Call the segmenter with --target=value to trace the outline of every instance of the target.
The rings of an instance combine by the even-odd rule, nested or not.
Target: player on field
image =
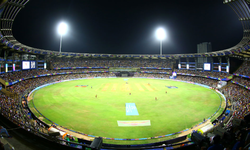
[[[156,102],[157,101],[157,97],[155,97]]]
[[[97,94],[95,96],[97,99]]]

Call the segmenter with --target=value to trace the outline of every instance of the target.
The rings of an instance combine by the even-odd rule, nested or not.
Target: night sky
[[[223,0],[193,0],[189,1],[185,0],[114,0],[32,0],[27,3],[25,7],[20,11],[15,20],[13,26],[13,33],[15,38],[20,42],[28,46],[48,50],[58,51],[60,37],[57,31],[57,26],[62,20],[68,23],[69,29],[68,33],[63,37],[62,52],[98,53],[121,54],[159,54],[159,41],[155,36],[155,30],[159,27],[165,28],[167,33],[167,38],[163,42],[163,54],[190,53],[195,53],[197,50],[197,44],[204,42],[211,42],[213,51],[222,50],[234,46],[242,39],[243,31],[241,24],[233,10],[227,5],[223,4]]]

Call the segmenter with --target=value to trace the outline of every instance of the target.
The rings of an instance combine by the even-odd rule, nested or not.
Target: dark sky
[[[14,21],[13,30],[14,37],[20,42],[31,47],[57,51],[59,50],[59,41],[60,37],[56,29],[59,22],[63,20],[68,23],[69,29],[68,33],[63,37],[62,52],[100,53],[125,54],[159,54],[159,42],[155,36],[155,30],[159,27],[164,27],[167,32],[168,38],[163,41],[163,54],[188,53],[193,53],[197,51],[197,44],[203,42],[211,42],[213,51],[220,50],[234,46],[241,40],[243,30],[241,24],[233,10],[227,5],[223,4],[223,0],[171,0],[79,0],[32,0],[26,4],[25,8],[21,10]]]

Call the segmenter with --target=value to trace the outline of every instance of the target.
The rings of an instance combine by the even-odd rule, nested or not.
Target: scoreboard
[[[211,64],[209,63],[204,63],[204,69],[203,67],[204,71],[211,71]]]
[[[36,69],[36,61],[32,61],[26,60],[24,61],[22,61],[22,70],[29,70]]]

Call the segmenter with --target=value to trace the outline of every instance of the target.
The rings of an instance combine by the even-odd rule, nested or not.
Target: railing
[[[86,144],[82,144],[64,140],[63,139],[59,139],[55,137],[51,137],[48,133],[49,132],[41,132],[37,130],[36,126],[29,125],[25,124],[21,124],[18,120],[14,120],[10,118],[6,117],[10,120],[18,125],[23,129],[36,135],[40,137],[57,143],[62,144],[75,145],[81,147],[90,147],[90,145]],[[126,145],[120,146],[122,145],[106,144],[102,145],[106,148],[114,148],[115,146],[115,149],[141,149],[141,147],[148,148],[152,148],[172,146],[171,143],[171,142],[176,141],[176,139],[174,140],[164,141],[156,143],[140,145],[134,146],[136,145]],[[21,118],[26,122],[29,122],[31,119],[27,117],[26,113],[25,109],[22,104],[22,97],[27,94],[32,90],[38,86],[34,86],[27,89],[20,96],[18,100],[20,105],[19,109],[22,115],[20,116],[26,116],[26,117]],[[32,119],[36,120],[41,123],[46,127],[50,127],[48,125],[36,117],[31,111],[28,107],[27,108],[34,118]],[[169,143],[169,145],[167,145],[157,146],[158,144]],[[184,143],[179,143],[179,145],[182,144]],[[180,137],[179,141],[181,139]],[[44,82],[43,84],[45,84]],[[27,102],[27,98],[26,101]],[[25,103],[27,104],[29,103]],[[182,138],[184,138],[183,136]],[[90,140],[89,142],[91,142]],[[186,139],[186,136],[185,137]]]
[[[31,116],[35,118],[33,119],[28,118],[27,115],[24,110],[25,109],[22,104],[22,98],[32,90],[37,87],[33,86],[25,90],[19,98],[20,109],[22,114],[22,116],[26,116],[27,117],[23,117],[24,120],[28,122],[32,121],[30,120],[35,120],[39,122],[37,123],[42,123],[45,127],[45,131],[48,131],[45,133],[37,130],[35,126],[27,126],[25,123],[22,128],[28,131],[33,133],[34,134],[43,138],[45,138],[54,142],[60,143],[61,144],[68,143],[69,145],[73,144],[78,145],[82,147],[90,147],[90,145],[77,143],[69,141],[63,140],[64,139],[59,139],[56,137],[51,137],[49,134],[48,129],[49,125],[48,125],[36,117],[29,108],[28,106],[27,107],[28,111],[33,115]],[[26,100],[26,106],[27,104],[28,105],[27,100],[28,99],[24,99]],[[39,127],[41,127],[40,125]]]
[[[5,85],[5,81],[4,80],[0,78],[0,84],[1,82],[4,86]]]
[[[13,93],[3,88],[0,90],[8,96],[13,97],[14,97],[14,98],[18,96],[16,93]]]

